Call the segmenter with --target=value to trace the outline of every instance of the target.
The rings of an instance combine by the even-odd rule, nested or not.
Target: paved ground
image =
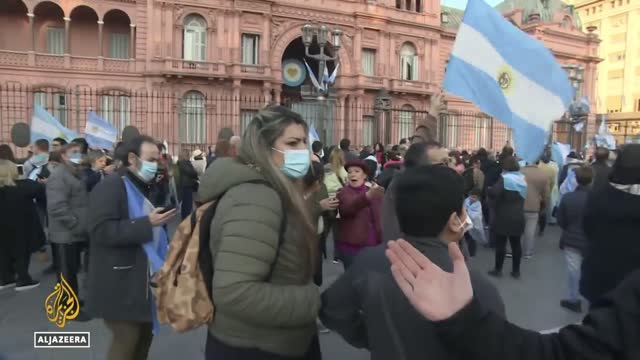
[[[554,328],[579,321],[582,317],[559,308],[559,301],[566,291],[566,273],[564,259],[557,246],[559,235],[558,229],[551,227],[544,238],[538,239],[538,251],[533,260],[524,260],[522,270],[522,279],[517,281],[508,277],[495,281],[505,301],[508,318],[518,325],[535,330],[542,330]],[[56,327],[45,318],[44,301],[54,285],[54,276],[41,277],[42,284],[39,288],[23,293],[18,293],[12,290],[0,291],[0,360],[102,360],[109,340],[109,334],[101,322],[96,320],[86,323],[71,323],[64,329],[68,331],[91,331],[91,349],[60,350],[56,349],[33,349],[33,331],[57,331]],[[205,335],[204,330],[178,335],[168,328],[162,328],[152,345],[150,359],[202,359]],[[334,333],[321,336],[322,350],[325,359],[340,359],[361,360],[368,359],[368,353],[351,347]],[[481,249],[478,257],[472,260],[471,266],[484,271],[490,269],[493,263],[493,251]],[[333,265],[330,261],[325,263],[325,281],[331,283],[342,271],[341,265]],[[40,277],[43,264],[32,264],[32,275]],[[511,264],[508,260],[504,266],[507,271]]]

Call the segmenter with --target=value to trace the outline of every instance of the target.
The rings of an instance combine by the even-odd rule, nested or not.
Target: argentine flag
[[[560,118],[570,105],[574,92],[567,75],[547,48],[540,42],[515,27],[482,0],[469,0],[464,14],[463,21],[459,28],[447,68],[443,86],[445,90],[472,102],[483,111],[495,117],[513,129],[517,154],[530,163],[534,163],[538,158],[544,149],[553,121]]]
[[[45,139],[50,142],[56,138],[63,138],[69,142],[80,136],[77,133],[65,127],[53,116],[40,105],[35,105],[31,125],[31,143],[33,144],[36,140]]]
[[[117,138],[117,130],[109,123],[97,115],[95,112],[91,111],[88,114],[85,130],[85,137],[90,147],[109,150],[113,150],[115,142]]]

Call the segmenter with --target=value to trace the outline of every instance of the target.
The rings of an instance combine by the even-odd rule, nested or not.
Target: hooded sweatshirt
[[[316,318],[320,305],[319,291],[310,277],[304,277],[305,257],[299,253],[301,239],[294,232],[290,225],[298,219],[294,213],[287,213],[287,222],[283,241],[279,241],[283,207],[278,193],[266,184],[249,183],[266,180],[258,171],[231,158],[221,158],[214,162],[202,178],[197,199],[203,202],[219,199],[215,215],[210,227],[210,250],[213,256],[214,272],[212,291],[216,309],[215,320],[209,327],[209,333],[227,345],[244,348],[255,348],[282,356],[299,357],[306,352],[316,332]]]

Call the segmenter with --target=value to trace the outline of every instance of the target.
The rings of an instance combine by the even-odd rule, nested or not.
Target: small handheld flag
[[[92,148],[96,148],[109,150],[113,150],[115,142],[117,138],[117,130],[110,124],[91,110],[88,114],[85,130],[85,137],[88,143]]]

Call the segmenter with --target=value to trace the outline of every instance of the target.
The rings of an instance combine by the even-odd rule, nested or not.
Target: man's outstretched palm
[[[458,244],[454,243],[449,243],[449,251],[454,267],[453,273],[446,272],[441,269],[407,242],[403,240],[389,242],[386,253],[392,265],[392,273],[399,286],[414,307],[429,320],[436,321],[447,319],[460,310],[471,301],[473,294],[468,270]]]

